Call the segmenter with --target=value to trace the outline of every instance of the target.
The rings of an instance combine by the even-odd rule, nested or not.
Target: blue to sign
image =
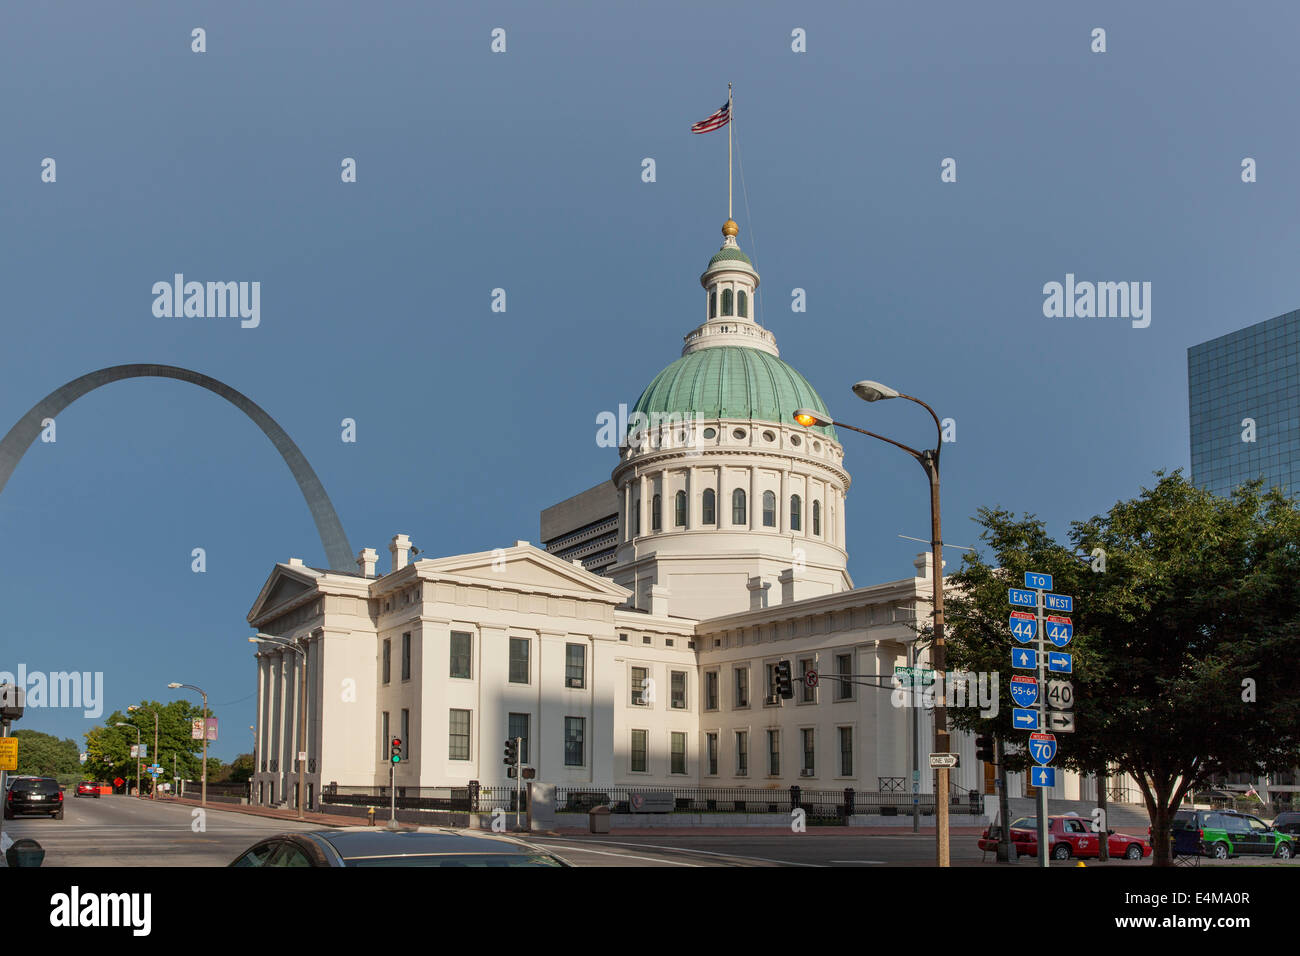
[[[1038,665],[1037,658],[1037,653],[1035,650],[1023,648],[1014,648],[1011,653],[1013,666],[1014,668],[1036,670]]]
[[[1072,655],[1067,653],[1049,651],[1047,655],[1048,659],[1048,670],[1052,672],[1061,673],[1072,673]]]
[[[1009,590],[1009,603],[1014,606],[1033,608],[1037,608],[1037,597],[1034,591],[1011,588]]]
[[[1031,709],[1013,708],[1013,726],[1015,729],[1028,730],[1037,730],[1039,726],[1039,716],[1037,711]]]
[[[1050,593],[1045,595],[1045,608],[1049,610],[1069,613],[1073,611],[1072,600],[1071,596],[1052,594]]]
[[[1040,766],[1031,768],[1031,784],[1038,788],[1048,789],[1055,787],[1055,768]]]
[[[1041,590],[1050,590],[1053,585],[1053,579],[1051,575],[1035,572],[1025,572],[1024,579],[1026,587]]]

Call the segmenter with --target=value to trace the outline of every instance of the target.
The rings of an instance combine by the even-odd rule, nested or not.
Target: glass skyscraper
[[[1300,311],[1294,311],[1191,347],[1188,351],[1191,475],[1193,483],[1223,496],[1249,479],[1264,476],[1268,486],[1279,485],[1293,496],[1300,495]]]

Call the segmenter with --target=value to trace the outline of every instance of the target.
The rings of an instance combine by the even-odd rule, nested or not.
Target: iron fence
[[[634,794],[672,794],[674,813],[768,813],[789,815],[794,809],[803,809],[808,817],[837,819],[856,814],[898,815],[912,812],[913,797],[905,793],[860,791],[849,788],[841,790],[813,790],[795,786],[781,789],[652,787],[557,788],[556,801],[557,813],[584,813],[597,806],[609,806],[613,813],[631,813]],[[950,798],[949,811],[954,814],[982,813],[982,795],[976,793],[973,802],[968,791],[959,791]],[[921,794],[916,798],[923,814],[935,813],[936,800],[934,794]]]
[[[396,804],[397,809],[414,809],[462,812],[490,812],[495,809],[519,810],[516,802],[517,790],[512,786],[485,787],[472,782],[469,786],[449,787],[396,786]],[[329,784],[323,788],[320,798],[322,804],[361,806],[389,806],[393,804],[393,788],[387,785],[359,786],[344,786]],[[523,808],[527,808],[527,789],[523,788]]]

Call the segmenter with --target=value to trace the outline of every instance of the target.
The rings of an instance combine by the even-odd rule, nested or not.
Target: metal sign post
[[[516,830],[523,830],[522,813],[522,786],[523,772],[522,737],[515,737],[517,758],[516,767]]]

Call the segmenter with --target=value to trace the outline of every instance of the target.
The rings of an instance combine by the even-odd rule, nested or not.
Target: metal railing
[[[803,809],[810,818],[838,818],[858,814],[894,815],[911,812],[913,798],[906,793],[859,791],[849,788],[841,790],[812,790],[796,786],[778,789],[728,788],[625,787],[558,787],[556,794],[556,808],[558,813],[584,813],[596,806],[609,806],[613,813],[632,813],[633,794],[672,794],[674,813],[768,813],[789,815],[794,809]],[[950,799],[950,813],[982,813],[982,795],[976,794],[976,801],[972,802],[967,791],[961,791]],[[923,814],[934,814],[936,801],[934,794],[922,794],[917,797]]]
[[[395,804],[398,809],[433,810],[460,812],[490,812],[495,809],[516,810],[516,788],[507,786],[485,787],[472,782],[469,786],[445,787],[397,786]],[[320,795],[320,803],[329,805],[368,806],[386,807],[393,804],[393,788],[386,785],[360,786],[344,786],[332,784],[324,787]],[[523,805],[527,806],[527,788],[523,789]]]

